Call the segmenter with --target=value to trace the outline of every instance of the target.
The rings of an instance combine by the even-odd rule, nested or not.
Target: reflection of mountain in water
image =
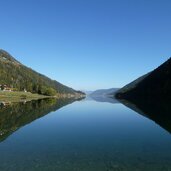
[[[21,127],[32,122],[33,121],[51,112],[51,111],[55,111],[66,105],[71,103],[75,101],[75,99],[70,99],[60,99],[59,100],[55,99],[43,99],[35,101],[32,101],[24,103],[14,103],[7,106],[2,106],[1,104],[0,111],[0,141],[2,141],[4,140],[10,135]]]
[[[159,99],[155,99],[137,100],[137,99],[133,101],[123,100],[121,100],[122,103],[128,107],[142,115],[147,117],[155,122],[170,133],[171,133],[171,102],[167,100]]]
[[[103,102],[114,103],[118,103],[118,100],[114,99],[116,98],[105,96],[90,96],[90,98],[98,102]]]

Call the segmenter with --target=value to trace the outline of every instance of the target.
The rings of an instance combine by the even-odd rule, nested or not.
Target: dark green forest
[[[166,99],[170,100],[171,98],[171,58],[167,60],[167,61],[151,72],[143,76],[129,84],[124,87],[117,92],[115,96],[118,98],[121,98],[130,100],[130,99],[136,102],[137,99],[144,99],[150,101],[162,99]]]
[[[3,50],[0,50],[0,84],[2,85],[6,85],[11,88],[12,88],[17,91],[23,91],[25,90],[29,92],[41,94],[46,95],[65,94],[70,94],[81,93],[60,83],[45,76],[23,65],[19,62],[13,57],[10,54]]]

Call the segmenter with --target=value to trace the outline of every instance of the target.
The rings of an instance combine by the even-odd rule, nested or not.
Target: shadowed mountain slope
[[[171,99],[171,58],[168,60],[160,66],[153,71],[149,73],[129,84],[124,87],[117,92],[115,96],[118,98],[129,99],[133,100],[141,98],[146,99],[151,99],[151,100],[156,98],[159,99]]]

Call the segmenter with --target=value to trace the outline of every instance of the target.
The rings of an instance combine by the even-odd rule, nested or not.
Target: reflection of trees
[[[170,133],[171,133],[171,102],[167,100],[163,99],[158,99],[146,98],[145,100],[141,99],[131,100],[121,100],[122,103],[128,107],[142,115],[146,116],[147,117],[155,122]]]
[[[28,102],[24,103],[15,103],[7,105],[8,106],[1,105],[0,110],[0,141],[1,141],[5,140],[8,136],[21,127],[32,122],[33,121],[51,112],[51,111],[55,111],[66,105],[71,103],[75,101],[75,99],[55,99],[51,98],[53,99],[44,99],[33,101]]]

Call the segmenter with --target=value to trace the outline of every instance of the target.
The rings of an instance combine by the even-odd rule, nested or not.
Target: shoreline
[[[13,91],[0,91],[0,100],[1,104],[3,102],[23,102],[28,101],[41,99],[46,98],[48,98],[48,96],[41,95],[37,94],[34,94],[29,92]]]
[[[0,103],[6,103],[23,102],[35,100],[50,98],[54,98],[58,99],[65,98],[76,98],[74,99],[84,98],[85,96],[77,94],[73,95],[75,94],[70,95],[72,94],[63,94],[59,95],[59,94],[55,96],[47,96],[39,94],[35,94],[30,92],[14,91],[0,91]]]

